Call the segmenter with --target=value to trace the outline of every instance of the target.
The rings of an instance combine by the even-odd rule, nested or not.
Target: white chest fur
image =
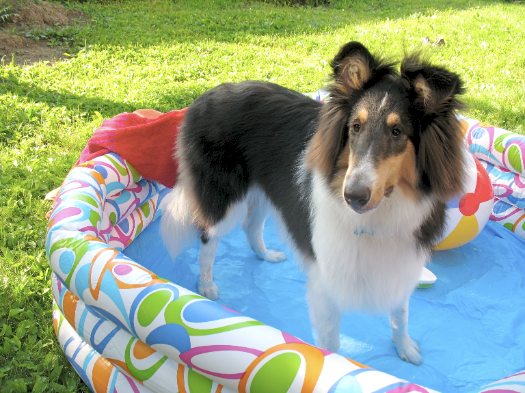
[[[428,258],[428,254],[418,246],[414,233],[429,214],[432,207],[429,200],[415,202],[406,198],[399,190],[395,190],[389,198],[384,198],[377,208],[364,214],[357,214],[340,199],[335,198],[330,192],[321,176],[313,173],[312,212],[312,239],[316,262],[311,273],[319,276],[313,279],[319,280],[338,306],[344,309],[350,308],[371,311],[389,311],[403,303],[411,294],[417,283],[421,270]]]

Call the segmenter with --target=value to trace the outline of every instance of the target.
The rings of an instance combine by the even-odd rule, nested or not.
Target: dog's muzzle
[[[371,195],[371,191],[369,187],[361,185],[350,186],[346,185],[344,192],[344,197],[347,204],[351,206],[352,209],[358,213],[363,213],[369,210],[366,207],[370,200]]]

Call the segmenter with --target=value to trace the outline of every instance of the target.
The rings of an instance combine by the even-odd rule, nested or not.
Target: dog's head
[[[334,81],[329,88],[329,97],[322,110],[319,126],[310,144],[307,157],[309,166],[323,175],[336,196],[341,198],[358,213],[363,213],[374,208],[398,186],[408,197],[417,198],[432,192],[439,201],[446,201],[461,190],[463,177],[462,152],[462,134],[455,112],[460,106],[457,96],[463,92],[462,82],[456,74],[419,60],[417,56],[408,56],[402,61],[400,74],[396,71],[393,65],[375,57],[360,43],[350,42],[342,47],[331,63]]]

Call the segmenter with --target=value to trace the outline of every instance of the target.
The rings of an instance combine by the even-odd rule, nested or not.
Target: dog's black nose
[[[359,187],[354,187],[345,189],[344,196],[345,200],[353,209],[357,211],[361,211],[364,206],[369,202],[371,195],[371,191],[368,187],[364,186]]]

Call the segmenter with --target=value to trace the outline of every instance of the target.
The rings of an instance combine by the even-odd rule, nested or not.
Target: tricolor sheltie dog
[[[399,73],[392,64],[375,57],[360,43],[350,42],[342,47],[331,63],[333,78],[325,104],[275,84],[255,81],[221,85],[203,94],[189,108],[177,139],[175,156],[179,163],[177,184],[163,202],[162,237],[174,256],[197,235],[201,238],[199,293],[213,300],[219,296],[212,274],[215,252],[219,239],[241,220],[250,245],[260,258],[273,262],[284,260],[284,253],[267,249],[263,240],[263,225],[269,209],[276,216],[308,275],[308,297],[311,321],[319,346],[335,352],[339,347],[340,314],[344,309],[390,312],[394,344],[401,359],[417,364],[422,361],[419,349],[408,333],[408,302],[433,245],[443,231],[446,201],[463,189],[463,137],[455,111],[461,106],[456,96],[463,92],[462,82],[456,74],[411,56],[404,58]]]

